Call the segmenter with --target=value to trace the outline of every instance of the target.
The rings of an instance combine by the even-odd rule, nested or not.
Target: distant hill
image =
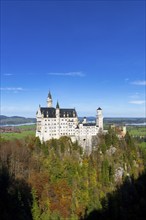
[[[12,125],[28,123],[36,123],[36,119],[34,118],[29,118],[18,116],[13,116],[9,117],[4,115],[0,115],[0,126],[3,125]],[[127,118],[125,117],[121,118],[105,117],[104,119],[104,123],[107,124],[124,124],[122,125],[126,124],[141,123],[146,123],[146,118]],[[96,118],[92,116],[88,117],[87,116],[87,121],[94,122],[95,122]],[[82,121],[84,117],[79,117],[79,120]]]
[[[86,117],[88,122],[89,120],[91,122],[96,120],[96,118],[92,116]],[[84,117],[78,117],[79,121],[83,121]]]
[[[110,118],[104,118],[104,123],[107,124],[113,124],[111,123],[118,124],[124,124],[122,125],[127,124],[137,124],[146,123],[146,118],[130,118],[124,117],[126,118],[122,117],[124,118],[112,118],[108,117]]]
[[[27,118],[18,116],[14,116],[8,117],[9,116],[0,115],[0,126],[3,125],[13,125],[18,124],[31,123],[35,123],[36,121],[36,119],[34,118]]]
[[[127,124],[133,124],[146,123],[146,118],[132,118],[128,117],[130,118],[126,117],[117,118],[111,117],[104,117],[104,118],[103,120],[105,124],[118,124],[122,125]],[[92,121],[90,122],[94,121],[95,123],[96,118],[91,116],[89,116],[88,118],[87,116],[87,121]],[[82,121],[84,117],[79,117],[79,120]]]

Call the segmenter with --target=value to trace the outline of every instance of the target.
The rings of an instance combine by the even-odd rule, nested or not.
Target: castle
[[[91,147],[92,137],[97,135],[99,132],[103,130],[103,120],[102,109],[100,108],[97,109],[97,114],[95,123],[89,123],[86,118],[85,116],[82,122],[79,121],[75,108],[60,108],[58,101],[55,109],[52,105],[53,102],[52,97],[50,91],[47,98],[47,107],[43,107],[39,106],[39,108],[36,114],[37,123],[36,130],[36,137],[40,137],[39,138],[41,142],[45,142],[50,139],[55,138],[59,138],[62,136],[70,136],[72,141],[78,141],[80,145],[84,147],[82,148],[87,148]]]

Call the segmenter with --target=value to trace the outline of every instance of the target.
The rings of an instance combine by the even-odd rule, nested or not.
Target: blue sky
[[[140,0],[114,1],[82,1],[62,1],[32,1],[6,1],[1,1],[1,113],[8,116],[17,115],[28,117],[34,117],[39,105],[46,106],[46,100],[49,89],[52,94],[54,107],[58,99],[60,107],[75,107],[79,116],[95,116],[97,107],[101,106],[105,117],[143,117],[146,111],[145,106],[145,90],[146,86],[145,65],[145,1]]]

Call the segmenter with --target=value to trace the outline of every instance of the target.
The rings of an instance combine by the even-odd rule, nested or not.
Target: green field
[[[5,133],[1,133],[1,138],[6,140],[21,139],[28,137],[34,137],[35,135],[35,130],[36,126],[34,125],[22,125],[24,126],[20,126],[16,127],[20,130],[20,133],[15,132]]]
[[[128,125],[127,130],[130,134],[131,135],[135,137],[146,137],[146,127],[144,126],[129,126]]]
[[[128,129],[127,130],[130,134],[136,141],[137,142],[138,140],[138,144],[141,149],[143,153],[143,157],[146,158],[146,127],[144,126],[139,126],[141,127],[137,126],[130,126],[126,128]]]

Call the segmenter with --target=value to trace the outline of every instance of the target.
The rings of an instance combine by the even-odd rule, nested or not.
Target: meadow
[[[1,133],[1,138],[7,140],[22,139],[29,137],[34,137],[35,135],[35,133],[36,125],[24,125],[20,126],[16,126],[18,127],[16,128],[20,130],[20,132],[14,132],[16,131],[12,132],[8,132],[10,133],[4,132],[6,133]]]
[[[146,137],[146,126],[127,126],[127,130],[130,134],[131,135],[135,137]]]

